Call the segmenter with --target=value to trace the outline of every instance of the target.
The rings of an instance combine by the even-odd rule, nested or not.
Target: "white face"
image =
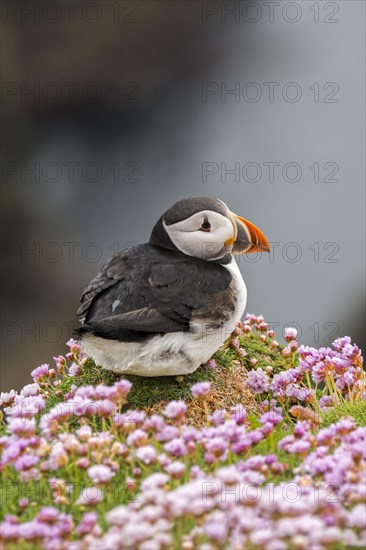
[[[177,248],[185,254],[205,260],[215,260],[223,257],[232,250],[233,242],[235,236],[233,223],[226,217],[214,211],[207,210],[199,212],[186,219],[171,225],[167,225],[163,222],[165,228],[171,240]],[[225,245],[225,243],[229,238],[231,242]]]

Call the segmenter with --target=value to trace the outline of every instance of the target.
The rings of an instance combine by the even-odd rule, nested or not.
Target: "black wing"
[[[101,337],[127,341],[141,340],[153,334],[182,331],[189,331],[192,314],[201,308],[206,310],[214,294],[225,290],[231,282],[231,276],[227,269],[218,264],[214,264],[190,257],[178,252],[171,252],[148,244],[129,248],[117,256],[109,260],[84,291],[77,315],[85,321],[78,331],[79,334],[90,332]]]
[[[108,259],[99,272],[84,290],[80,301],[81,304],[76,313],[77,317],[82,321],[84,321],[95,298],[110,287],[114,285],[119,281],[124,279],[124,278],[128,280],[129,262],[129,257],[132,251],[133,247],[131,246],[112,258]]]

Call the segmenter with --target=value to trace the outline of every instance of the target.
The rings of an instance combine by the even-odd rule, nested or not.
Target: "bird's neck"
[[[153,229],[150,237],[149,244],[170,250],[177,252],[180,252],[178,248],[174,244],[171,240],[163,225],[163,217],[162,215],[155,225]]]

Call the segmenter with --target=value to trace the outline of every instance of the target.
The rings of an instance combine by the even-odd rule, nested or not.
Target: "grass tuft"
[[[366,401],[357,401],[354,403],[343,403],[333,408],[327,412],[323,414],[321,425],[324,427],[326,427],[340,420],[342,417],[347,416],[353,417],[355,421],[358,426],[366,426]]]

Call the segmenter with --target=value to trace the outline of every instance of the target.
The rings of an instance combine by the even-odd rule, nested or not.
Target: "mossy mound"
[[[185,376],[145,377],[124,374],[123,377],[131,381],[133,386],[125,409],[142,409],[148,412],[160,412],[170,400],[185,400],[188,405],[187,419],[196,425],[204,424],[207,414],[219,409],[228,409],[240,403],[250,412],[256,413],[258,405],[253,395],[245,386],[245,382],[248,371],[255,366],[264,368],[272,366],[274,373],[292,366],[293,358],[284,358],[281,353],[282,346],[273,346],[273,340],[255,333],[230,338],[207,365],[199,368],[193,373]],[[47,404],[49,408],[61,401],[73,385],[79,386],[103,384],[111,385],[122,376],[96,365],[93,360],[89,359],[84,364],[82,373],[74,377],[65,376],[60,383],[57,394],[50,396]],[[193,408],[189,406],[192,401],[190,389],[193,384],[203,381],[211,381],[210,399],[204,403],[199,403],[195,399]]]

